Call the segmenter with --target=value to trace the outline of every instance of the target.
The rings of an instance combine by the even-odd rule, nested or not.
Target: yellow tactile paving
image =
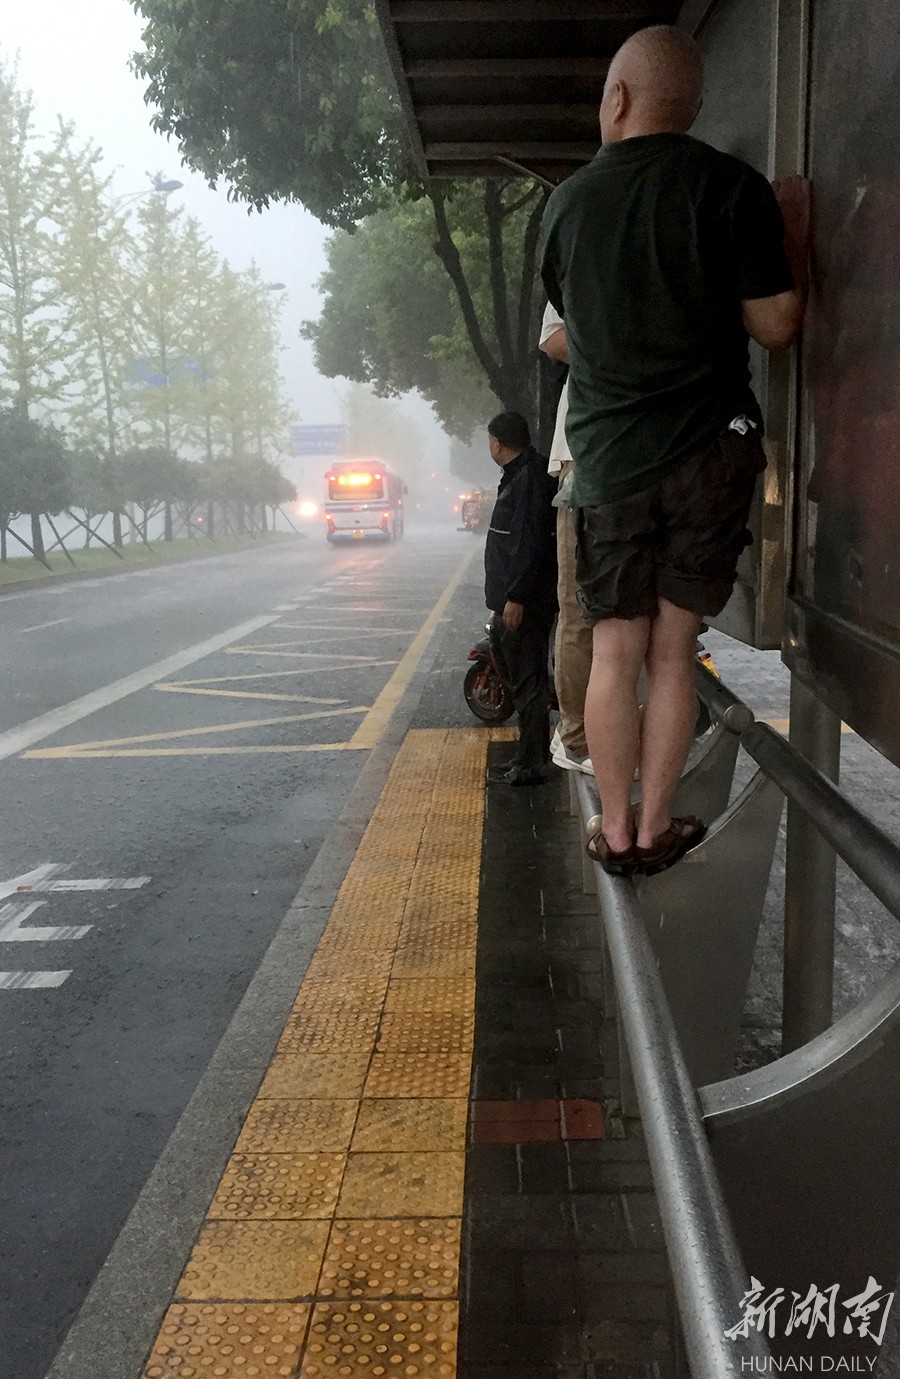
[[[312,1099],[317,1098],[349,1098],[355,1100],[360,1098],[370,1062],[370,1050],[355,1053],[344,1051],[337,1053],[305,1053],[297,1055],[276,1055],[271,1064],[259,1092],[260,1098]]]
[[[411,902],[408,915],[398,935],[398,947],[403,948],[443,949],[448,948],[474,948],[477,936],[477,923],[468,915],[463,907],[447,907],[443,914],[440,908],[429,905],[415,906]]]
[[[242,1219],[332,1219],[346,1164],[346,1155],[342,1153],[301,1153],[249,1154],[234,1153],[208,1212],[209,1219],[237,1220]]]
[[[311,1310],[310,1305],[241,1304],[197,1305],[193,1304],[176,1304],[169,1308],[142,1379],[184,1379],[205,1374],[230,1379],[296,1375]]]
[[[442,979],[393,979],[388,985],[384,1008],[385,1013],[416,1012],[434,1012],[467,1013],[473,1008],[475,993],[475,983],[469,979],[446,978]]]
[[[330,1014],[316,1011],[310,1012],[301,1009],[291,1014],[277,1046],[277,1052],[281,1055],[314,1052],[356,1051],[371,1047],[379,1022],[379,1010],[341,1012]]]
[[[350,1153],[337,1208],[338,1218],[363,1217],[395,1217],[401,1204],[412,1216],[461,1216],[465,1154],[462,1149],[458,1152],[430,1152]]]
[[[439,979],[444,976],[455,979],[475,979],[475,947],[434,951],[426,947],[405,947],[397,953],[392,969],[392,977],[397,978]]]
[[[253,1105],[248,1113],[144,1372],[144,1379],[281,1375],[304,1379],[375,1376],[409,1379],[453,1379],[456,1373],[457,1301],[467,1104],[471,1072],[478,889],[487,744],[492,733],[440,729],[408,734],[341,889]]]
[[[456,1298],[458,1284],[461,1223],[457,1218],[441,1219],[346,1220],[334,1223],[317,1290],[321,1299],[388,1298]]]
[[[330,980],[342,974],[369,976],[387,979],[390,975],[394,957],[394,945],[386,949],[343,949],[339,948],[317,949],[312,959],[303,986],[321,980]]]
[[[351,1100],[324,1100],[258,1099],[251,1107],[236,1145],[237,1153],[343,1152],[349,1145],[358,1109],[358,1104]]]
[[[359,1152],[400,1151],[442,1151],[465,1150],[468,1102],[463,1098],[378,1098],[362,1101],[350,1149]]]
[[[426,1053],[463,1053],[472,1049],[474,1025],[474,1016],[431,1012],[407,1013],[384,1014],[382,1019],[377,1048],[379,1052],[391,1050]]]
[[[366,1097],[411,1097],[415,1098],[467,1096],[471,1077],[471,1054],[423,1054],[391,1051],[374,1053],[364,1091]]]
[[[387,979],[351,977],[304,983],[292,1008],[292,1013],[305,1013],[318,1016],[325,1015],[329,1017],[362,1015],[381,1012],[387,988]]]
[[[456,1372],[457,1303],[428,1301],[398,1303],[376,1302],[354,1302],[329,1306],[318,1305],[315,1309],[300,1375],[301,1379],[341,1379],[370,1374],[380,1379],[452,1379]]]
[[[295,1301],[315,1294],[330,1227],[330,1222],[313,1220],[210,1221],[203,1227],[177,1290],[178,1299],[197,1301]]]

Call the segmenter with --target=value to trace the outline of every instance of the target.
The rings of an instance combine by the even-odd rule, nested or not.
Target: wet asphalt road
[[[60,985],[0,992],[0,1379],[41,1379],[327,832],[346,800],[368,752],[344,747],[371,706],[473,541],[452,531],[413,532],[397,547],[332,550],[310,539],[192,567],[172,567],[0,597],[0,754],[0,900],[0,969],[68,974]],[[442,619],[426,659],[431,675],[411,726],[472,723],[459,694],[467,649],[483,618],[477,542],[473,564]],[[900,954],[897,927],[842,867],[839,882],[836,994],[839,1014],[855,1002]],[[745,1017],[740,1063],[752,1066],[778,1053],[783,865],[783,827]],[[727,681],[763,718],[788,716],[788,676],[776,653],[756,653],[712,631],[705,639]],[[897,770],[849,734],[843,740],[844,788],[900,839]],[[144,669],[143,686],[51,734],[43,729],[26,751],[10,735],[45,714]],[[65,889],[66,882],[133,881],[131,888]],[[29,926],[75,929],[75,935],[29,939]],[[186,663],[160,677],[151,668],[177,655]],[[213,638],[221,644],[212,653],[193,655]],[[743,758],[738,783],[752,770]],[[32,891],[9,890],[17,879]]]
[[[0,970],[29,976],[0,979],[0,1371],[1,1379],[41,1379],[330,826],[340,811],[368,753],[345,749],[471,545],[453,530],[411,533],[397,546],[331,548],[315,539],[286,541],[253,553],[0,596],[0,818]],[[145,669],[144,686],[49,735],[41,728],[24,754],[15,733],[49,713]],[[185,664],[160,676],[155,669],[177,654]],[[222,644],[210,654],[194,654],[214,637]]]

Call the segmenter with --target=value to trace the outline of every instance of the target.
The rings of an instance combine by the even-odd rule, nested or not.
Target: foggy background
[[[214,190],[182,163],[175,143],[151,129],[152,108],[143,103],[143,83],[129,70],[129,56],[140,47],[142,20],[125,0],[14,0],[5,10],[0,42],[0,55],[8,64],[17,64],[19,86],[33,94],[35,128],[41,135],[54,129],[58,115],[74,124],[77,145],[92,141],[103,150],[102,170],[113,175],[111,195],[122,198],[149,188],[152,175],[183,181],[183,188],[171,194],[170,201],[198,220],[218,253],[238,271],[257,263],[264,281],[284,282],[287,290],[280,295],[284,395],[300,424],[315,425],[340,423],[347,382],[324,378],[315,370],[311,345],[298,336],[302,321],[319,316],[320,298],[315,284],[325,267],[324,246],[329,231],[300,205],[274,205],[261,213],[229,200],[224,183]],[[406,477],[421,479],[431,503],[440,492],[442,515],[464,485],[449,473],[450,441],[433,417],[430,406],[414,393],[390,404],[404,430],[412,423],[420,455],[411,461]],[[298,487],[298,496],[322,499],[322,478],[328,461],[319,456],[284,460],[281,468]],[[485,441],[483,485],[496,482]]]

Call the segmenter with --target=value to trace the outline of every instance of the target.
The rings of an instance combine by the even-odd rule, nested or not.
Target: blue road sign
[[[296,425],[290,427],[290,440],[292,452],[295,456],[333,456],[338,454],[344,443],[346,427],[342,424],[335,425]]]

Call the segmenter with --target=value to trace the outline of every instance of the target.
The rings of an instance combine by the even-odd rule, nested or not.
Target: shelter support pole
[[[798,804],[788,801],[785,893],[782,1052],[790,1052],[828,1029],[832,1021],[836,854]],[[792,676],[790,711],[790,742],[806,759],[836,785],[840,776],[841,720],[796,676]]]

